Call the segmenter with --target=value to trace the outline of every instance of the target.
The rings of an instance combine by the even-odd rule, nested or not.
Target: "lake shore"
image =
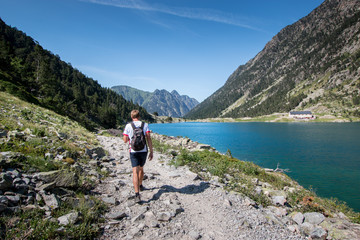
[[[315,119],[296,119],[289,117],[289,113],[275,113],[273,114],[255,117],[233,118],[213,118],[197,119],[175,118],[168,117],[162,116],[154,116],[157,123],[166,123],[189,122],[340,122],[338,123],[347,122],[360,122],[360,117],[350,117],[336,116],[328,114],[315,114]]]
[[[140,239],[286,239],[306,239],[310,237],[314,239],[355,239],[360,233],[360,225],[352,223],[342,212],[316,212],[311,208],[304,212],[294,210],[294,206],[288,194],[303,190],[301,186],[281,173],[270,169],[266,169],[266,175],[283,177],[291,185],[278,188],[273,180],[265,181],[263,175],[246,177],[253,188],[246,194],[231,188],[239,179],[235,172],[217,176],[212,170],[211,164],[198,168],[191,164],[180,164],[182,154],[179,147],[195,154],[216,154],[210,156],[226,156],[217,153],[211,146],[194,142],[188,138],[170,137],[152,133],[155,150],[154,159],[146,164],[144,185],[148,188],[142,194],[142,205],[136,205],[130,197],[132,191],[131,176],[131,169],[128,160],[128,148],[119,138],[99,136],[100,142],[114,159],[120,159],[113,169],[113,174],[97,187],[97,191],[103,196],[115,198],[114,202],[120,203],[113,206],[107,215],[108,219],[104,226],[104,232],[101,239],[135,238]],[[268,195],[269,201],[267,205],[251,198],[257,195]]]

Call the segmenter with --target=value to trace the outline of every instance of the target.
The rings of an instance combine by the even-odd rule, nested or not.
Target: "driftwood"
[[[279,168],[280,164],[278,162],[277,164],[277,168],[273,171],[276,172],[282,172],[280,173],[288,172],[292,172],[288,169],[283,169]]]

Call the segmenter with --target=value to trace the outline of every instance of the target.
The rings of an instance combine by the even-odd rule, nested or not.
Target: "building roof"
[[[308,115],[306,114],[312,115],[312,112],[310,111],[293,111],[289,113],[292,115]]]

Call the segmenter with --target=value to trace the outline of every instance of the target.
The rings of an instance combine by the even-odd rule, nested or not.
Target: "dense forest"
[[[7,25],[0,18],[0,90],[8,92],[32,103],[48,108],[79,122],[87,128],[92,129],[100,126],[106,128],[114,128],[125,123],[129,118],[131,109],[139,109],[143,119],[151,122],[153,120],[146,110],[138,105],[127,101],[122,97],[110,89],[104,88],[96,81],[86,76],[78,70],[61,60],[59,56],[53,54],[49,51],[42,48],[38,43],[24,33]]]

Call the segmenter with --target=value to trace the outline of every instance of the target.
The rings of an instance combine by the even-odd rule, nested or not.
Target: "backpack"
[[[131,122],[131,125],[133,129],[133,135],[131,139],[131,147],[134,151],[138,151],[143,150],[146,145],[145,134],[144,136],[143,130],[144,126],[144,122],[142,122],[140,127],[138,128],[137,129],[133,122]]]

